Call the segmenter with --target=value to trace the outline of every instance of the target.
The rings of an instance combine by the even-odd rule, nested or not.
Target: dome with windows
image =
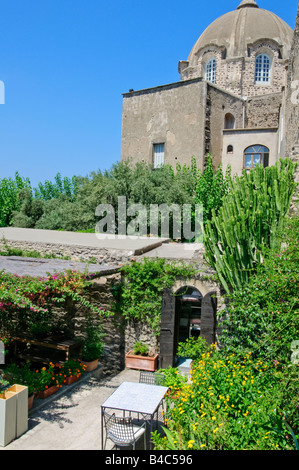
[[[293,36],[293,31],[289,25],[283,20],[271,12],[260,8],[255,0],[243,0],[235,11],[229,12],[215,20],[201,35],[192,49],[188,59],[189,65],[196,65],[198,58],[207,48],[214,46],[221,49],[223,58],[247,57],[250,46],[260,41],[270,41],[275,44],[279,50],[281,59],[288,58],[291,47]]]

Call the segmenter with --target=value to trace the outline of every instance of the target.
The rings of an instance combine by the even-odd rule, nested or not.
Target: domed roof
[[[190,64],[196,63],[198,55],[202,49],[211,45],[215,45],[226,49],[226,57],[247,57],[247,46],[259,40],[265,39],[275,41],[280,46],[282,57],[287,58],[290,50],[293,38],[293,30],[287,23],[270,11],[259,8],[255,0],[243,0],[235,11],[229,12],[216,19],[202,34],[192,49],[188,59]]]

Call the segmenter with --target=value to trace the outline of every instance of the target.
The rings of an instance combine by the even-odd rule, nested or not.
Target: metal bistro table
[[[130,382],[123,382],[115,391],[101,406],[102,439],[102,450],[103,448],[103,435],[104,431],[103,420],[103,410],[107,408],[116,410],[120,410],[124,412],[130,412],[149,415],[150,421],[150,433],[152,430],[152,426],[153,418],[159,407],[165,394],[169,387]],[[152,444],[150,441],[150,448],[152,448]]]

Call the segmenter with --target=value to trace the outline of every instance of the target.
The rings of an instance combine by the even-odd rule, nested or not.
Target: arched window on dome
[[[215,84],[216,82],[216,75],[217,63],[216,58],[212,58],[206,63],[205,70],[205,79],[210,82]]]
[[[261,145],[252,145],[254,146],[247,147],[244,152],[244,168],[247,169],[251,169],[260,164],[266,167],[269,165],[269,148],[265,146]]]
[[[256,57],[255,64],[255,83],[258,84],[265,84],[270,83],[271,60],[271,58],[266,54],[260,54]]]

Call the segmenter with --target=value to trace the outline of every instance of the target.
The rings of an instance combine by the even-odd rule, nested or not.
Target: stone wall
[[[290,158],[298,164],[297,171],[295,177],[296,182],[299,183],[299,4],[298,7],[297,15],[294,33],[294,37],[288,69],[288,76],[287,87],[285,95],[285,133],[282,146],[283,146],[283,156]],[[293,210],[298,211],[298,206],[293,205]],[[294,200],[298,198],[298,189],[297,191]]]
[[[254,97],[249,98],[246,103],[247,127],[250,128],[278,128],[279,125],[280,109],[282,101],[282,92],[265,95],[262,95]]]
[[[284,84],[286,75],[285,68],[287,63],[286,59],[281,59],[279,50],[276,45],[270,41],[264,42],[260,42],[250,47],[249,55],[245,57],[228,57],[223,58],[224,52],[222,49],[215,46],[208,47],[207,50],[203,50],[198,58],[196,65],[190,65],[187,60],[179,62],[179,71],[181,75],[181,80],[189,80],[198,77],[205,78],[205,66],[209,59],[216,58],[217,62],[216,77],[216,85],[222,88],[228,92],[240,96],[255,96],[281,92]],[[266,53],[271,59],[271,80],[269,84],[261,85],[255,82],[255,66],[256,56],[262,53]]]
[[[132,255],[130,251],[87,247],[81,246],[52,244],[48,243],[34,243],[22,241],[6,241],[0,240],[0,250],[5,251],[5,246],[16,249],[19,249],[25,251],[35,251],[39,253],[43,256],[48,255],[52,255],[56,257],[67,257],[74,261],[82,261],[84,262],[93,261],[98,264],[109,265],[124,263],[131,259]]]

